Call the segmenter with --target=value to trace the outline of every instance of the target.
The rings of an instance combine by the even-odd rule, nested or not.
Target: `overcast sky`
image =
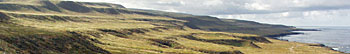
[[[128,8],[148,9],[165,11],[172,12],[176,12],[187,13],[197,15],[208,15],[217,17],[222,18],[237,19],[248,20],[266,23],[279,24],[289,25],[296,26],[350,26],[350,0],[71,0],[74,1],[97,2],[106,2],[110,3],[121,4]]]

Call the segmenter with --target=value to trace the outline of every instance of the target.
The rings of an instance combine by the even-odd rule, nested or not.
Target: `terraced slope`
[[[256,27],[257,25],[250,22],[232,21],[228,21],[208,16],[198,16],[187,14],[173,13],[147,10],[129,9],[117,4],[99,3],[78,2],[49,0],[45,1],[37,0],[28,0],[29,2],[16,2],[13,0],[0,0],[0,53],[19,54],[82,54],[86,53],[99,54],[126,54],[124,53],[133,54],[141,53],[144,54],[269,54],[306,53],[304,54],[313,53],[324,53],[328,54],[341,53],[325,48],[314,45],[318,44],[309,44],[281,41],[263,37],[259,34],[244,34],[249,32],[231,33],[237,30],[242,31],[256,32],[257,33],[266,31],[264,30],[254,30],[240,29],[247,27],[257,29],[263,27]],[[287,30],[279,30],[284,31],[292,29],[293,28],[285,26],[280,27]],[[269,33],[278,32],[279,31],[273,31]]]

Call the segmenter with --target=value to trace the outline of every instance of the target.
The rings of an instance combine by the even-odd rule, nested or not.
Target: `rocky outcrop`
[[[112,29],[98,29],[98,30],[109,34],[113,34],[112,35],[124,38],[128,38],[129,35],[138,34],[145,34],[146,32],[155,31],[162,32],[162,30],[167,30],[170,28],[162,27],[157,27],[153,28],[141,28],[127,29],[116,30]]]
[[[14,11],[23,9],[37,11],[41,11],[43,10],[35,6],[29,5],[13,4],[0,4],[0,9],[5,10]]]
[[[314,29],[295,29],[293,30],[290,31],[320,31],[322,30]]]
[[[4,22],[9,20],[10,18],[7,14],[0,12],[0,22]]]
[[[121,12],[113,8],[90,8],[98,12],[102,13],[115,14],[119,14]]]
[[[23,14],[19,14],[12,13],[8,14],[16,18],[23,18],[34,19],[42,21],[54,21],[52,22],[61,21],[69,22],[67,21],[78,22],[88,22],[88,21],[77,19],[80,18],[89,18],[87,17],[80,17],[68,16],[64,16],[50,15],[37,15]]]
[[[260,48],[262,48],[258,46],[253,43],[254,42],[248,39],[246,40],[242,40],[228,39],[203,39],[195,37],[196,36],[193,36],[197,34],[193,34],[191,35],[184,35],[181,37],[186,38],[192,40],[200,41],[213,43],[217,44],[230,45],[239,47],[248,46],[249,47]]]
[[[62,12],[62,10],[55,4],[49,1],[39,1],[45,5],[43,7],[48,9],[49,10],[58,12]]]
[[[58,6],[67,10],[74,11],[74,12],[85,13],[93,11],[89,8],[78,3],[71,1],[62,1],[56,5],[58,5]]]
[[[99,6],[109,7],[114,8],[126,8],[124,6],[117,4],[103,3],[98,3],[84,2],[76,2],[80,4],[86,5]]]
[[[289,33],[283,33],[271,35],[267,35],[266,37],[270,37],[273,38],[285,36],[290,35],[302,34],[304,33],[291,32]]]
[[[253,41],[256,42],[268,43],[272,43],[272,42],[268,40],[264,37],[240,37],[240,38]]]
[[[160,47],[167,48],[172,48],[179,49],[185,47],[181,45],[181,44],[171,40],[155,39],[148,39],[155,42],[154,45],[156,45]]]

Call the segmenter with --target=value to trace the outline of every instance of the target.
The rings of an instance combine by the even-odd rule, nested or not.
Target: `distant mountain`
[[[132,9],[116,4],[103,3],[81,2],[50,0],[0,0],[0,53],[3,54],[286,54],[290,53],[313,54],[323,53],[330,54],[336,54],[342,52],[333,51],[328,48],[320,47],[316,44],[310,44],[290,42],[277,40],[265,37],[265,36],[289,33],[294,30],[301,30],[291,26],[277,25],[263,24],[255,22],[233,19],[221,19],[209,16],[202,16],[180,13],[165,12],[153,10]]]

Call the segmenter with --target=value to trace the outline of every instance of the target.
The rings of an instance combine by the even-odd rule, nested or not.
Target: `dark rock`
[[[293,30],[290,31],[320,31],[322,30],[314,29],[295,29]]]
[[[304,33],[293,32],[289,32],[291,33],[283,33],[272,35],[268,35],[265,37],[277,38],[277,37],[281,37],[289,35],[293,35],[302,34]]]
[[[119,14],[119,11],[113,8],[90,8],[98,12],[102,13],[115,14]]]
[[[328,47],[326,45],[322,44],[313,44],[308,46],[315,46],[324,47]]]
[[[250,40],[256,42],[271,43],[272,43],[272,42],[268,40],[264,37],[241,37],[239,38]]]
[[[30,10],[39,11],[43,11],[38,7],[30,5],[26,5],[14,4],[0,4],[0,9],[5,10],[14,11],[19,10],[25,8]]]
[[[39,1],[46,5],[43,6],[43,7],[48,9],[49,10],[55,11],[58,12],[62,12],[59,8],[58,6],[57,6],[53,3],[49,1]]]
[[[12,16],[18,18],[24,18],[33,19],[45,21],[50,21],[54,22],[58,21],[62,21],[69,22],[67,21],[78,22],[88,22],[90,21],[75,19],[71,19],[74,18],[80,18],[78,17],[64,16],[49,15],[44,15],[46,16],[42,15],[33,15],[19,14],[9,14]]]
[[[120,37],[124,38],[128,38],[127,35],[129,34],[127,34],[124,32],[125,33],[114,30],[106,29],[98,29],[103,32],[108,32],[106,33],[110,34]]]
[[[150,39],[150,40],[155,42],[158,44],[155,44],[155,45],[166,48],[170,47],[171,48],[177,48],[178,49],[183,47],[181,44],[171,40],[167,40],[157,39]]]
[[[251,44],[250,41],[244,40],[238,40],[224,39],[220,39],[210,40],[197,38],[193,36],[195,34],[190,35],[187,35],[181,36],[188,39],[200,41],[213,43],[218,44],[230,45],[240,47],[244,46],[244,44]],[[256,46],[252,45],[250,46],[254,47]],[[248,42],[250,43],[245,43]]]
[[[9,20],[10,18],[7,14],[0,12],[0,22],[4,22]]]
[[[87,5],[100,6],[104,6],[114,8],[126,8],[124,6],[117,4],[104,3],[100,3],[86,2],[78,2],[76,3]]]
[[[58,5],[58,6],[67,10],[74,11],[75,12],[84,13],[91,12],[91,9],[78,3],[71,1],[62,1],[56,5]]]

